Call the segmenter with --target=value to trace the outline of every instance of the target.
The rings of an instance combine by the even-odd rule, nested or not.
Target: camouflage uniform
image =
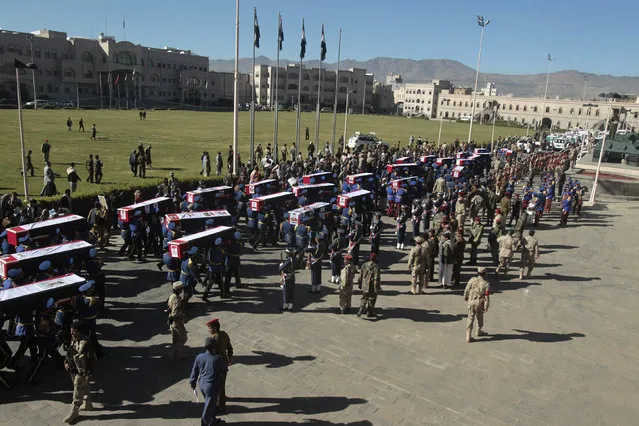
[[[64,423],[72,423],[78,418],[80,409],[90,410],[93,409],[90,398],[90,385],[89,381],[92,371],[92,362],[95,357],[91,348],[91,344],[86,336],[79,333],[71,340],[65,360],[65,366],[72,376],[74,388],[71,412],[68,417],[64,419]]]
[[[424,260],[422,257],[421,237],[418,244],[417,241],[415,247],[412,248],[409,254],[408,261],[408,266],[411,272],[411,293],[415,294],[423,292],[424,278],[424,270],[425,272],[424,264]]]
[[[470,279],[464,291],[464,298],[468,303],[468,313],[466,331],[466,341],[471,342],[471,335],[475,318],[477,318],[478,329],[477,334],[479,336],[486,334],[482,331],[483,325],[483,313],[489,308],[489,299],[490,285],[481,275]]]
[[[537,239],[533,236],[530,235],[522,238],[520,274],[520,279],[523,279],[525,270],[527,269],[526,277],[530,278],[535,265],[536,260],[539,256],[539,244]]]
[[[340,273],[339,300],[340,310],[341,314],[347,312],[351,307],[351,303],[353,288],[354,278],[357,271],[356,267],[351,264],[352,263],[347,263],[342,269]]]
[[[169,359],[175,359],[183,357],[182,349],[187,341],[188,339],[187,332],[184,325],[186,320],[186,316],[184,310],[185,301],[180,295],[173,293],[169,298],[168,302],[169,322],[169,326],[172,339],[172,343],[169,354]]]

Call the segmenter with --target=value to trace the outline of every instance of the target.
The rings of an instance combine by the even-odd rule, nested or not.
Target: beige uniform
[[[457,201],[455,209],[455,213],[458,226],[463,228],[464,226],[465,219],[466,215],[466,211],[465,200],[462,196]]]
[[[503,268],[507,274],[510,267],[510,263],[514,254],[518,249],[519,245],[518,241],[509,235],[505,235],[498,238],[499,248],[499,265],[496,271],[498,274]]]
[[[341,271],[340,275],[339,298],[340,310],[343,312],[351,308],[351,303],[353,288],[354,278],[357,271],[356,267],[349,263],[344,266]]]
[[[533,236],[528,235],[522,239],[520,272],[520,276],[522,279],[525,271],[526,275],[529,279],[534,268],[536,260],[539,255],[539,244],[537,239]]]
[[[186,320],[186,316],[184,312],[184,300],[179,295],[173,294],[169,297],[168,304],[168,308],[170,328],[172,339],[172,343],[169,355],[170,358],[175,358],[181,355],[182,349],[187,341],[188,339],[187,332],[184,325]]]
[[[408,266],[411,272],[411,292],[414,294],[421,292],[424,284],[424,260],[422,257],[422,249],[421,245],[417,245],[412,248],[409,254],[408,261]]]
[[[70,422],[77,418],[80,409],[84,402],[85,406],[91,406],[90,395],[90,386],[89,379],[92,373],[91,366],[94,356],[91,350],[89,341],[84,335],[71,340],[65,361],[72,376],[74,389],[72,406],[70,414],[64,422]]]
[[[477,318],[477,324],[480,331],[483,326],[483,316],[484,310],[488,308],[489,303],[489,299],[488,295],[490,291],[490,286],[488,282],[480,276],[473,278],[468,282],[464,292],[464,298],[468,303],[467,332],[472,332],[474,320]]]

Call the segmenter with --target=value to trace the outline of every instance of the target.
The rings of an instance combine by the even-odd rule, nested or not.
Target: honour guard
[[[323,259],[325,253],[325,249],[320,236],[315,236],[315,245],[307,247],[307,250],[310,254],[311,286],[310,293],[316,294],[320,294],[321,282],[322,259]]]
[[[357,270],[352,264],[352,256],[347,255],[343,258],[345,264],[341,271],[340,278],[340,284],[338,288],[339,292],[339,305],[340,303],[339,312],[342,314],[349,312],[351,308],[351,303],[354,279]]]
[[[279,269],[281,276],[282,300],[282,305],[281,310],[286,311],[292,311],[294,302],[295,278],[295,269],[296,265],[295,254],[295,250],[291,247],[287,247],[285,251],[287,258],[279,265]]]

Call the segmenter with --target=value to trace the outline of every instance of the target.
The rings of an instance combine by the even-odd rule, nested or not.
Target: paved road
[[[572,220],[566,228],[557,228],[558,214],[554,213],[542,223],[538,236],[542,246],[541,258],[531,280],[517,281],[515,271],[499,283],[491,276],[496,291],[485,323],[489,336],[470,344],[465,343],[465,304],[459,292],[430,288],[427,295],[408,295],[407,253],[390,248],[381,255],[383,294],[377,301],[383,315],[376,321],[335,314],[337,299],[335,285],[327,284],[321,297],[308,295],[309,271],[298,274],[298,312],[281,314],[277,309],[280,296],[275,267],[280,255],[270,248],[243,257],[243,270],[250,288],[237,291],[235,300],[205,304],[198,300],[189,312],[192,319],[188,324],[190,355],[198,354],[207,332],[204,322],[218,316],[231,337],[237,355],[228,377],[229,410],[225,421],[237,425],[418,425],[433,424],[458,425],[635,424],[639,414],[638,343],[633,339],[639,331],[639,300],[633,266],[636,259],[636,218],[639,203],[617,203],[590,207],[578,224]],[[116,260],[111,249],[108,253],[110,313],[100,326],[102,340],[110,353],[96,365],[94,390],[97,410],[82,416],[81,424],[198,424],[202,405],[194,402],[187,380],[192,360],[171,362],[163,358],[170,339],[162,310],[170,289],[152,261],[140,266]],[[71,400],[72,386],[66,374],[46,367],[37,386],[20,385],[10,392],[1,391],[0,421],[4,426],[60,424]],[[487,266],[488,253],[483,252],[479,261]],[[466,280],[473,273],[466,267]]]

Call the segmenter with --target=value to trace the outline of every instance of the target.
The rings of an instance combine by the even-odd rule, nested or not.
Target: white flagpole
[[[320,129],[320,107],[321,91],[321,87],[322,73],[321,75],[322,67],[322,59],[320,53],[320,58],[318,72],[318,90],[317,94],[318,94],[317,100],[316,111],[316,117],[315,140],[315,149],[319,152],[321,148],[319,139]],[[322,48],[320,46],[320,52],[322,52]]]
[[[249,156],[251,167],[254,167],[254,154],[255,116],[255,90],[256,86],[255,77],[255,57],[256,53],[255,38],[253,42],[252,67],[252,74],[253,84],[251,96],[251,104],[250,123],[251,127],[250,132],[250,151]],[[256,13],[256,9],[254,6],[254,39],[255,37],[255,29]]]
[[[281,16],[278,12],[277,49],[276,65],[275,76],[275,88],[274,95],[275,99],[274,104],[275,111],[274,112],[274,129],[273,148],[275,156],[275,162],[277,162],[277,149],[278,127],[278,97],[279,75],[280,46],[280,24]]]
[[[598,184],[598,180],[605,147],[606,140],[609,127],[609,123],[612,106],[612,99],[611,97],[609,104],[604,132],[597,166],[596,173],[591,192],[589,201],[593,203],[595,202],[596,192]]]
[[[337,113],[338,98],[339,76],[340,61],[341,51],[341,40],[342,30],[340,27],[339,31],[338,46],[338,54],[336,75],[335,88],[333,111],[332,134],[332,153],[335,154],[336,123]]]
[[[301,89],[302,81],[303,63],[303,59],[300,54],[300,62],[298,80],[297,108],[296,127],[296,133],[295,150],[294,152],[295,158],[290,159],[294,162],[297,161],[298,154],[300,149],[300,142],[301,120]],[[306,39],[305,38],[304,19],[302,19],[302,38]]]
[[[238,99],[238,82],[239,60],[239,15],[240,11],[239,6],[239,0],[236,0],[236,14],[235,37],[235,52],[234,75],[234,97],[233,120],[233,173],[236,177],[238,174]]]

